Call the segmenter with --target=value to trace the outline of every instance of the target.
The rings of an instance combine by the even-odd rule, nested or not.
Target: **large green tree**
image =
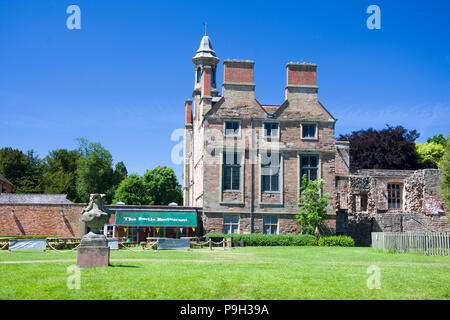
[[[0,149],[0,173],[5,177],[16,187],[18,186],[23,176],[27,169],[28,163],[28,159],[26,155],[21,151],[17,149],[13,149],[9,147],[4,148]]]
[[[90,193],[102,193],[106,194],[106,202],[111,203],[113,199],[115,190],[114,179],[114,172],[112,168],[113,161],[111,153],[103,147],[98,142],[90,142],[85,138],[79,138],[78,141],[79,146],[77,151],[81,155],[77,162],[77,167],[76,190],[81,201],[88,202]]]
[[[450,143],[447,143],[445,148],[445,152],[442,159],[439,164],[439,168],[441,169],[443,177],[442,178],[440,185],[440,191],[447,209],[447,213],[450,208]]]
[[[444,134],[439,134],[427,139],[426,143],[415,143],[416,149],[416,154],[417,160],[421,168],[439,168],[439,163],[442,158],[444,154],[445,148],[447,144],[447,139],[442,135]]]
[[[416,143],[416,149],[417,159],[422,168],[438,168],[439,163],[443,155],[444,155],[445,147],[444,145],[432,141],[425,143]]]
[[[144,179],[148,189],[148,191],[153,200],[155,205],[168,205],[169,203],[174,202],[181,206],[183,198],[181,186],[178,182],[177,178],[173,169],[163,166],[159,166],[151,170],[147,170],[144,175]]]
[[[127,178],[128,174],[125,164],[121,161],[116,164],[114,172],[114,184],[117,186],[125,179]]]
[[[44,159],[43,171],[42,173],[41,184],[43,192],[49,194],[67,194],[67,198],[73,202],[77,202],[80,200],[76,191],[77,162],[80,157],[79,153],[75,150],[59,149],[48,152],[50,153]]]
[[[114,202],[112,203],[123,202],[127,205],[150,205],[154,204],[153,199],[149,193],[148,189],[144,180],[144,178],[136,174],[131,174],[121,182],[115,192]]]
[[[0,149],[0,173],[4,176],[14,185],[16,193],[41,193],[42,191],[40,180],[42,172],[42,160],[37,156],[33,150],[29,150],[26,154],[19,150],[7,147]]]
[[[300,225],[301,231],[305,233],[313,235],[318,232],[318,229],[322,222],[327,217],[327,213],[325,209],[328,205],[329,194],[322,194],[321,191],[324,184],[323,179],[311,180],[308,182],[306,174],[302,176],[301,195],[299,202],[299,212],[296,216],[296,219]]]

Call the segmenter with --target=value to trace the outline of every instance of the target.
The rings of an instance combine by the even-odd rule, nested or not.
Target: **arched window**
[[[200,66],[197,70],[197,74],[196,79],[197,79],[197,83],[200,83],[201,75],[201,71]]]

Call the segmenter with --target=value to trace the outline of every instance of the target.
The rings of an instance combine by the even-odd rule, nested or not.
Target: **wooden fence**
[[[450,255],[450,233],[422,232],[372,232],[372,248],[377,249],[382,249],[385,251],[391,250],[395,252],[406,253],[420,253],[430,255]]]

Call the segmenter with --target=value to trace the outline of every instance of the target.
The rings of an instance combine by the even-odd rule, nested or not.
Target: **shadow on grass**
[[[114,264],[110,264],[109,267],[124,268],[141,268],[138,266],[126,265]]]

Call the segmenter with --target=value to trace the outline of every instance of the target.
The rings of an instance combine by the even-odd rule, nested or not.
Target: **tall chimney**
[[[193,121],[192,110],[192,101],[191,99],[187,99],[185,103],[185,125],[192,125]]]
[[[312,63],[297,63],[291,62],[287,64],[287,86],[316,86],[316,73],[317,65]]]
[[[203,68],[202,74],[201,77],[201,96],[204,97],[210,97],[211,95],[211,73],[212,69],[211,66],[207,65],[206,64]]]
[[[224,83],[250,84],[254,85],[254,62],[250,60],[232,60],[226,59],[228,60],[224,60]]]

